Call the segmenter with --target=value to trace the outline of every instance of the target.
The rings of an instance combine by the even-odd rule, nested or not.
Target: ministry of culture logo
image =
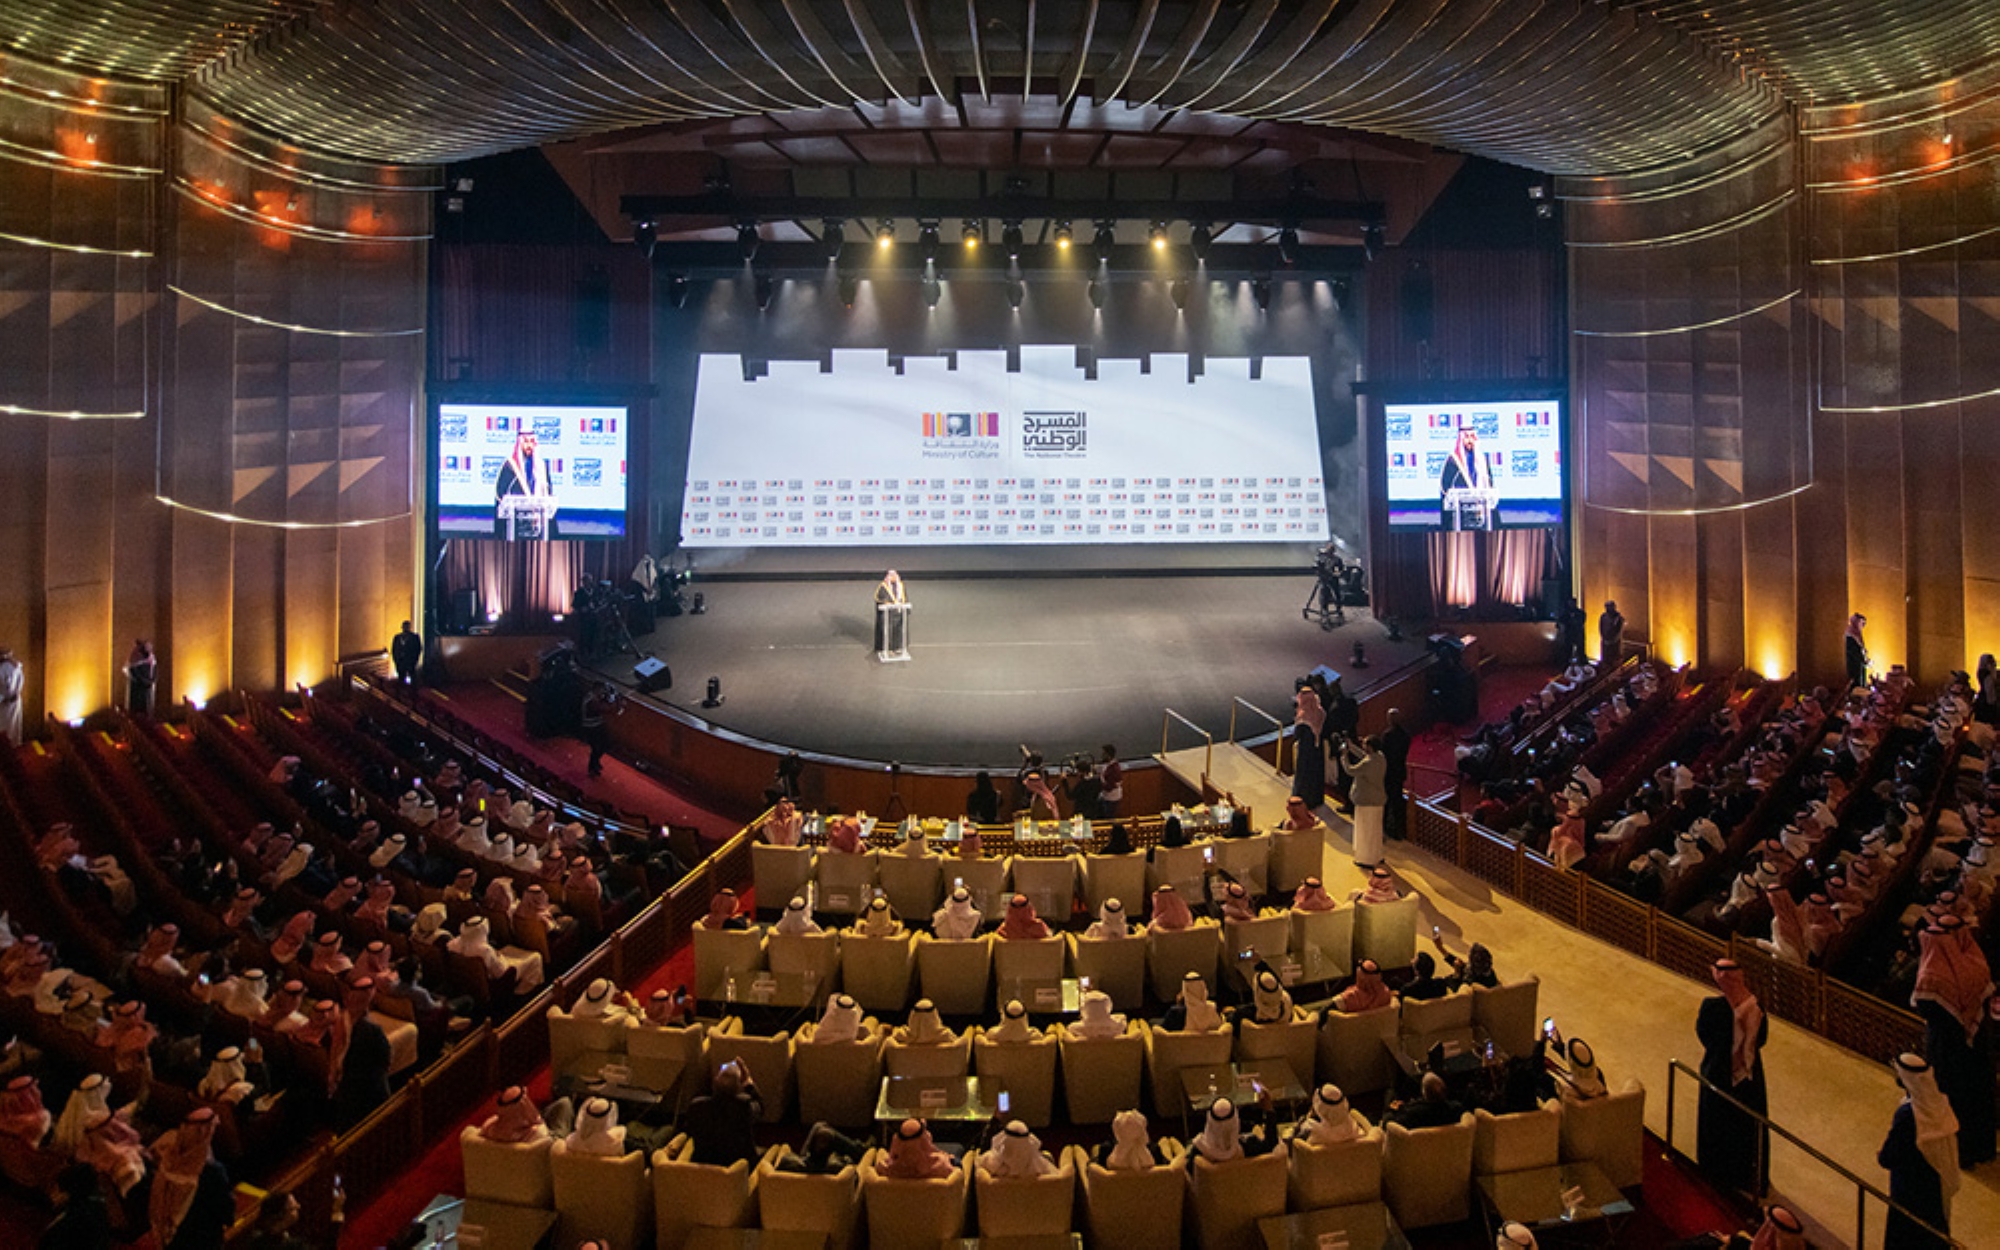
[[[999,434],[999,414],[995,412],[922,413],[922,429],[924,438],[997,438]]]

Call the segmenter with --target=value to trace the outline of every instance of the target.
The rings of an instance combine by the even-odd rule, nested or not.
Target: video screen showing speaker
[[[617,538],[626,534],[629,414],[627,407],[549,404],[467,403],[445,401],[437,406],[435,478],[433,490],[439,533],[525,541]]]
[[[689,548],[772,548],[958,545],[1324,542],[1328,531],[1310,358],[1302,356],[1252,359],[1155,353],[1143,359],[1099,357],[1089,368],[1073,346],[1023,346],[1013,369],[1004,350],[893,358],[884,351],[834,350],[829,361],[773,361],[752,367],[736,354],[701,355],[682,521],[682,544]]]
[[[1496,398],[1467,402],[1386,404],[1382,468],[1389,524],[1392,529],[1488,530],[1561,525],[1565,518],[1563,452],[1565,429],[1561,401]]]

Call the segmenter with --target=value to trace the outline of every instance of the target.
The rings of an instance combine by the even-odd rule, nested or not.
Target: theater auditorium
[[[2000,821],[2000,580],[1978,566],[1980,491],[2000,474],[2000,9],[1985,0],[981,0],[0,0],[0,724],[0,1245],[784,1250],[1967,1246],[2000,1242],[1993,925]]]

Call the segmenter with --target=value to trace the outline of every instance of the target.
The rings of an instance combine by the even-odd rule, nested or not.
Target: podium
[[[496,505],[496,515],[500,524],[502,537],[508,540],[548,540],[551,536],[553,519],[559,507],[554,496],[510,494],[501,498]]]
[[[908,622],[910,603],[879,603],[876,634],[878,660],[884,662],[907,661],[911,659],[908,650]]]
[[[1480,531],[1493,529],[1496,518],[1499,499],[1499,490],[1492,488],[1454,487],[1444,492],[1443,509],[1449,531]]]

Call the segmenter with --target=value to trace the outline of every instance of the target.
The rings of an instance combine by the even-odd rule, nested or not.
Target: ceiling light
[[[884,218],[876,227],[875,238],[878,249],[889,249],[895,241],[895,225],[893,220]]]
[[[775,293],[775,282],[768,276],[761,275],[756,278],[754,285],[754,292],[757,306],[760,312],[768,309],[773,300]]]
[[[1021,307],[1024,300],[1025,290],[1025,284],[1020,278],[1009,278],[1006,283],[1006,295],[1010,308],[1018,311]]]
[[[823,224],[821,240],[827,259],[830,263],[838,260],[845,242],[844,229],[844,221],[840,219],[826,219]]]
[[[1106,285],[1105,281],[1092,277],[1087,286],[1087,293],[1091,304],[1096,308],[1102,310],[1106,297]]]
[[[837,284],[840,301],[844,307],[851,310],[854,306],[858,293],[858,281],[850,276],[843,275],[838,280]]]
[[[1168,247],[1169,237],[1167,225],[1163,222],[1154,222],[1150,231],[1150,241],[1153,248],[1157,251],[1163,251]]]
[[[684,275],[676,274],[670,277],[668,284],[668,298],[674,308],[679,309],[685,307],[689,286],[688,280]]]
[[[1108,265],[1115,242],[1114,222],[1107,220],[1098,220],[1092,246],[1095,258],[1099,265]]]
[[[1063,220],[1054,225],[1053,238],[1058,249],[1066,251],[1071,246],[1073,239],[1073,231],[1070,221]]]
[[[934,310],[941,298],[942,284],[934,276],[925,278],[923,282],[923,297],[927,306]]]
[[[1299,235],[1296,227],[1288,224],[1281,228],[1278,238],[1279,257],[1282,263],[1288,266],[1296,264],[1300,245]]]
[[[747,221],[738,224],[737,239],[742,258],[747,262],[754,259],[760,242],[756,223]]]
[[[938,253],[940,240],[938,222],[934,220],[919,221],[919,254],[926,263],[934,261]]]
[[[651,259],[654,254],[657,242],[656,227],[652,221],[641,221],[634,226],[633,241],[647,258]]]
[[[981,222],[975,219],[966,219],[962,225],[961,238],[964,247],[968,250],[975,250],[980,245],[983,235],[983,226]]]
[[[1208,223],[1196,223],[1190,233],[1190,243],[1193,254],[1197,261],[1204,260],[1213,241],[1213,233]]]
[[[1271,281],[1267,278],[1252,279],[1251,286],[1251,292],[1256,306],[1262,311],[1268,311],[1271,298]]]
[[[1170,298],[1177,309],[1185,310],[1190,290],[1189,284],[1184,278],[1171,283],[1169,289]]]
[[[1013,220],[1003,223],[1002,243],[1009,260],[1018,260],[1023,246],[1024,239],[1021,221]]]

